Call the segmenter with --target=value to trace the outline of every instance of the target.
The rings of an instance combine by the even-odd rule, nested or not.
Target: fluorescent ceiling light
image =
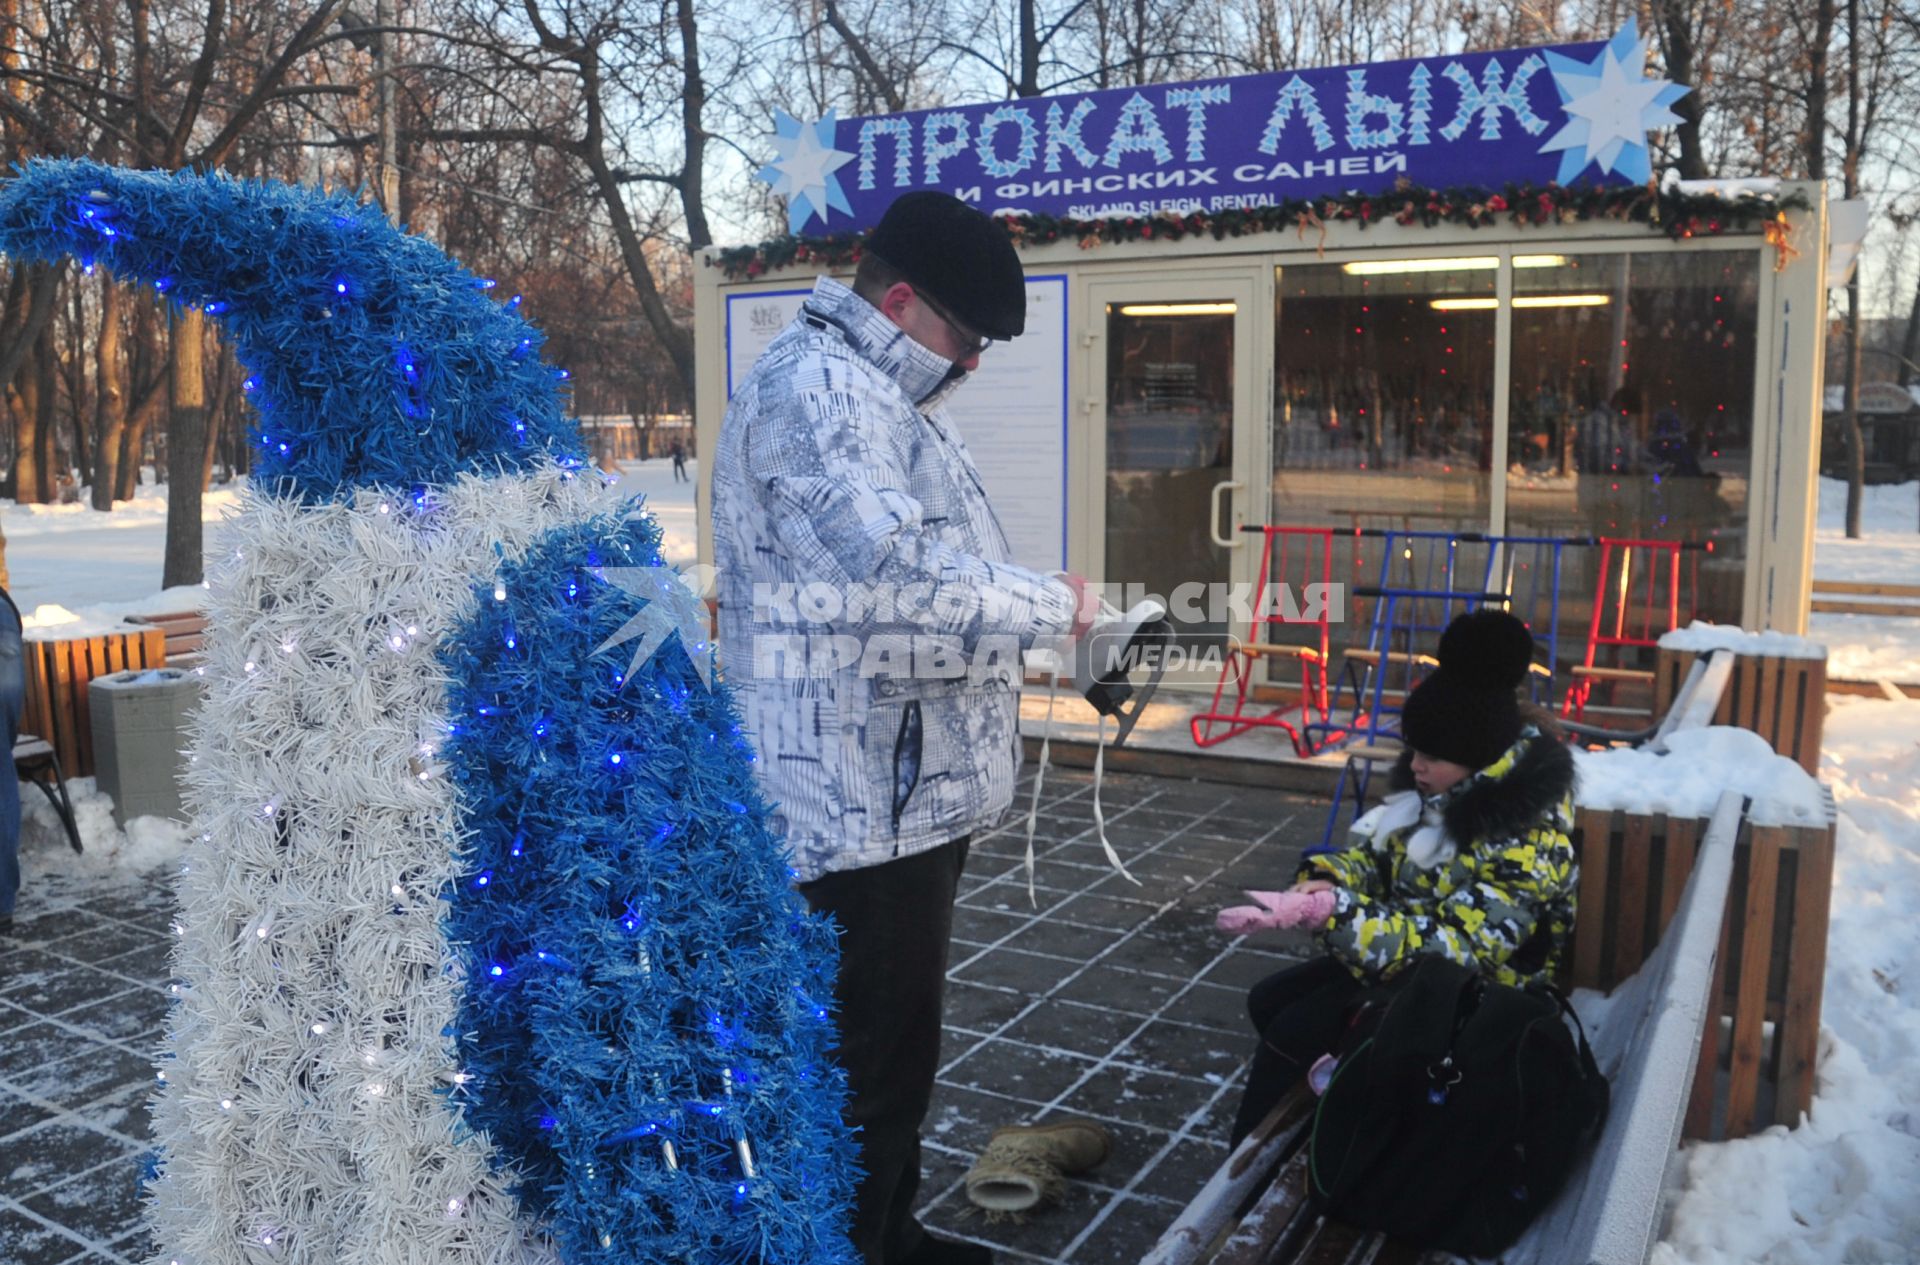
[[[1549,294],[1513,297],[1512,305],[1515,309],[1604,306],[1610,303],[1611,296],[1600,294]],[[1498,307],[1498,299],[1490,297],[1434,299],[1429,306],[1436,311],[1492,310]]]
[[[1119,314],[1125,316],[1140,317],[1208,315],[1232,315],[1238,310],[1235,302],[1189,302],[1187,303],[1133,304],[1124,305],[1119,308]]]
[[[1391,275],[1448,271],[1491,271],[1498,267],[1499,259],[1494,256],[1476,256],[1397,260],[1363,260],[1342,264],[1343,271],[1350,275],[1361,276]],[[1566,266],[1567,260],[1563,254],[1529,254],[1512,256],[1512,267],[1533,269]]]
[[[1365,260],[1349,262],[1342,265],[1344,271],[1350,275],[1363,276],[1474,270],[1493,270],[1499,265],[1496,256],[1469,257],[1390,260]]]

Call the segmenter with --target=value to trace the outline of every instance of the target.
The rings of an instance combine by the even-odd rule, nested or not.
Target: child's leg
[[[1249,994],[1249,1011],[1261,1033],[1231,1134],[1233,1145],[1248,1135],[1317,1060],[1337,1043],[1346,1022],[1348,1004],[1364,987],[1342,966],[1331,958],[1321,957],[1263,979]]]

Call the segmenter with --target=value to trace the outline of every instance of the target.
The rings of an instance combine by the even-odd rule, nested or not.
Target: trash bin
[[[187,716],[202,698],[202,680],[191,672],[169,667],[118,672],[93,679],[88,686],[97,789],[113,798],[115,822],[123,829],[129,819],[147,815],[183,819],[181,775],[184,770]]]

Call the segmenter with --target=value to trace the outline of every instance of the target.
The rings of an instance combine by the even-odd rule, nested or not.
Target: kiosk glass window
[[[1106,580],[1128,592],[1169,596],[1185,584],[1223,583],[1228,577],[1227,553],[1214,545],[1210,533],[1214,489],[1232,476],[1235,303],[1227,301],[1152,302],[1110,304],[1107,309]],[[1181,632],[1188,636],[1224,631],[1224,625],[1186,621]]]
[[[1700,250],[1548,256],[1552,266],[1515,267],[1507,467],[1507,530],[1511,533],[1683,542],[1679,617],[1739,623],[1754,420],[1753,384],[1759,304],[1759,259],[1753,250]],[[1563,613],[1593,600],[1593,563],[1577,550],[1562,581]]]
[[[1274,521],[1293,525],[1410,530],[1486,530],[1489,505],[1497,257],[1381,259],[1286,266],[1277,272],[1272,440]]]

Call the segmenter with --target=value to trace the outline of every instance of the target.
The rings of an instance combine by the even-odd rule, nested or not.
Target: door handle
[[[1241,489],[1246,485],[1240,481],[1231,480],[1218,483],[1211,489],[1209,530],[1213,543],[1220,547],[1230,549],[1240,547],[1243,541],[1238,539],[1224,538],[1218,532],[1220,513],[1220,499],[1223,492]]]

